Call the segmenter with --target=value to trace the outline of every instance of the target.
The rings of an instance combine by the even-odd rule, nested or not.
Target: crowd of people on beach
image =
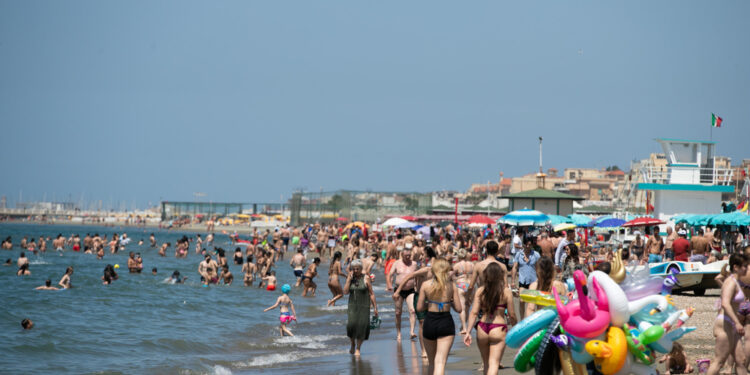
[[[457,313],[460,337],[467,347],[475,343],[481,355],[485,374],[497,374],[505,347],[504,339],[509,328],[536,310],[536,305],[520,301],[519,292],[529,290],[549,293],[553,290],[567,290],[565,282],[577,269],[587,273],[597,270],[609,273],[611,260],[620,249],[624,263],[632,265],[674,260],[710,262],[728,258],[728,266],[717,279],[722,285],[722,301],[714,330],[717,356],[711,364],[710,373],[721,367],[729,356],[740,374],[746,368],[750,354],[740,350],[739,340],[750,334],[744,318],[750,313],[750,277],[747,273],[748,255],[738,252],[729,255],[722,247],[722,235],[716,230],[697,230],[688,241],[688,227],[667,228],[666,238],[661,237],[657,228],[645,228],[645,234],[635,232],[635,238],[626,246],[609,241],[609,236],[577,231],[556,232],[548,228],[501,227],[464,228],[452,225],[430,227],[428,232],[393,228],[375,232],[365,225],[311,224],[254,231],[249,235],[228,234],[233,252],[229,261],[227,251],[215,243],[215,234],[183,236],[173,245],[168,242],[159,244],[154,233],[138,244],[155,250],[155,255],[165,257],[172,247],[176,258],[188,258],[191,246],[202,259],[195,269],[203,287],[219,284],[230,285],[235,281],[228,264],[242,265],[242,286],[277,291],[276,271],[294,274],[296,283],[282,285],[276,303],[263,311],[279,308],[279,335],[294,335],[288,325],[298,318],[290,292],[301,289],[301,297],[313,298],[319,295],[316,280],[324,258],[328,265],[327,286],[331,293],[325,304],[331,307],[348,295],[346,334],[351,340],[351,353],[359,357],[362,344],[380,321],[373,283],[383,277],[386,290],[394,301],[395,339],[401,343],[404,314],[409,319],[408,339],[418,341],[430,374],[443,374],[457,331],[451,311]],[[9,236],[2,243],[2,248],[10,250],[19,247],[27,253],[54,251],[62,256],[68,250],[95,255],[99,259],[126,249],[131,240],[124,232],[107,237],[88,233],[81,239],[79,235],[33,238],[25,237],[16,245]],[[671,374],[691,370],[683,353],[675,352],[662,358]],[[71,289],[74,269],[69,266],[55,286],[49,278],[37,290]],[[128,252],[127,273],[142,273],[145,264],[139,252]],[[118,265],[106,264],[101,277],[102,283],[108,285],[118,279]],[[28,257],[22,251],[16,261],[18,276],[31,276]],[[179,284],[188,278],[175,271],[165,282]],[[24,329],[31,329],[33,322],[24,320]]]

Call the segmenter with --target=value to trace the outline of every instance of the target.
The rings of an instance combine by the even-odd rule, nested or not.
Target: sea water
[[[11,235],[15,246],[13,250],[0,250],[0,262],[10,258],[14,265],[0,267],[0,373],[58,374],[63,373],[136,374],[229,374],[266,372],[305,373],[318,364],[332,373],[370,372],[354,366],[371,366],[367,364],[340,361],[350,346],[346,334],[346,296],[333,307],[324,307],[331,296],[327,286],[327,266],[324,262],[316,279],[318,289],[316,298],[301,298],[301,288],[294,288],[290,294],[297,310],[299,322],[289,325],[295,337],[279,337],[278,309],[264,313],[263,309],[272,305],[280,294],[278,290],[285,283],[294,284],[295,280],[288,258],[276,263],[277,291],[271,292],[254,287],[243,287],[241,266],[233,264],[234,249],[226,235],[218,234],[214,245],[224,248],[234,282],[231,286],[217,285],[203,287],[196,269],[203,257],[195,253],[195,244],[191,243],[188,258],[174,258],[174,244],[184,235],[195,239],[195,234],[158,230],[151,228],[0,224],[0,239]],[[125,232],[132,240],[125,250],[112,255],[105,245],[105,259],[97,260],[95,255],[72,251],[69,245],[61,257],[48,240],[46,253],[32,254],[17,247],[23,235],[38,240],[40,235],[53,239],[59,234],[67,237],[76,232],[82,239],[88,233],[107,237]],[[375,288],[383,322],[393,321],[393,304],[385,293],[382,271],[378,271],[379,276]],[[48,277],[56,287],[67,266],[73,266],[72,289],[57,291],[35,291]],[[127,268],[128,255],[130,251],[142,253],[143,274],[129,274]],[[101,277],[106,264],[119,264],[118,279],[110,285],[102,285]],[[16,277],[16,261],[22,250],[29,259],[31,276]],[[165,258],[157,254],[158,248],[149,247],[149,233],[155,233],[157,244],[172,242]],[[188,278],[185,284],[170,285],[162,282],[176,270]],[[19,322],[28,317],[36,324],[32,330],[23,330]],[[374,359],[372,373],[388,371]],[[408,335],[408,317],[404,315],[406,331]],[[156,277],[150,272],[155,266],[158,270]],[[385,334],[382,328],[372,333]],[[388,337],[394,335],[391,324]],[[143,238],[144,245],[136,245]]]

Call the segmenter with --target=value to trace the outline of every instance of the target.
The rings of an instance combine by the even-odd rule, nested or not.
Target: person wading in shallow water
[[[417,270],[417,264],[411,260],[412,251],[404,248],[401,252],[401,259],[397,260],[391,267],[386,280],[388,291],[392,291],[400,286],[401,290],[398,296],[394,298],[395,304],[395,309],[397,336],[397,341],[401,342],[401,315],[404,302],[405,302],[409,311],[410,329],[410,338],[414,340],[418,336],[414,333],[416,322],[416,313],[414,309],[413,299],[415,296],[415,284],[414,280],[410,280],[401,285],[403,281],[408,276]],[[395,275],[395,289],[392,280]]]

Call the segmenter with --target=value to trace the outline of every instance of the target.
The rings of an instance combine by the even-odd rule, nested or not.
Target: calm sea
[[[148,235],[154,232],[158,243],[174,242],[184,234],[193,239],[194,234],[147,229],[13,224],[0,224],[0,238],[11,236],[16,247],[23,236],[34,237],[78,234],[83,238],[87,233],[105,235],[125,232],[134,240],[124,251],[112,256],[107,248],[104,260],[97,260],[95,256],[66,250],[63,256],[59,256],[48,241],[48,252],[38,255],[29,254],[32,276],[17,277],[15,262],[22,249],[0,250],[0,260],[11,258],[14,266],[0,267],[0,373],[75,374],[178,374],[307,373],[311,367],[330,373],[416,371],[420,364],[392,364],[377,358],[375,351],[388,352],[389,358],[395,358],[392,301],[386,297],[381,270],[375,285],[384,327],[374,332],[364,349],[362,362],[351,361],[347,353],[349,341],[345,334],[347,297],[332,309],[324,306],[330,296],[326,283],[327,266],[325,262],[316,280],[319,286],[317,298],[301,298],[299,288],[290,293],[298,312],[299,323],[290,326],[296,337],[278,337],[278,309],[264,314],[263,309],[273,304],[280,293],[242,286],[241,266],[230,263],[233,250],[226,235],[218,235],[216,245],[226,248],[231,272],[236,276],[234,285],[202,287],[196,269],[201,259],[192,245],[187,259],[175,259],[173,246],[163,258],[148,246]],[[33,289],[49,278],[55,286],[68,266],[74,266],[73,289],[62,291],[37,291]],[[126,265],[129,251],[140,252],[144,260],[144,274],[129,274]],[[100,278],[107,263],[120,265],[119,280],[108,286],[102,285]],[[295,282],[288,260],[277,264],[278,285]],[[176,270],[189,277],[185,285],[170,285],[162,282]],[[25,317],[32,319],[36,326],[30,331],[21,330],[20,321]],[[150,272],[153,267],[159,268],[155,277]],[[136,245],[139,239],[146,241],[143,246]],[[405,342],[408,359],[411,351]]]

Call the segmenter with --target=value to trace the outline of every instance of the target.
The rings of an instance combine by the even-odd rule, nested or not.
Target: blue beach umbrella
[[[591,221],[591,219],[589,216],[578,214],[572,214],[568,216],[572,221],[572,223],[579,227],[584,227],[588,225]]]
[[[556,215],[548,215],[550,219],[550,224],[554,226],[559,224],[568,223],[572,223],[572,219],[569,218],[564,216]]]
[[[614,228],[622,226],[626,221],[621,219],[611,217],[601,221],[596,224],[596,227],[605,228]]]
[[[719,214],[713,216],[709,220],[709,224],[716,225],[738,225],[736,226],[750,225],[750,217],[746,214],[739,212],[733,212],[729,213]]]
[[[517,226],[539,226],[549,224],[550,220],[549,216],[539,211],[528,209],[523,209],[511,212],[502,217],[498,220],[498,224],[503,224]]]
[[[596,218],[592,220],[588,223],[587,227],[596,227],[600,226],[598,224],[603,221],[608,219],[615,218],[611,215],[605,215]]]

